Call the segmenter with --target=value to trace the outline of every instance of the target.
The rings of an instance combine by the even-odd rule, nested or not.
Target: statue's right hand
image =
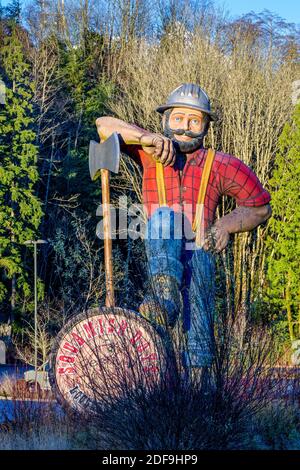
[[[140,142],[143,147],[152,147],[154,150],[152,154],[155,159],[160,161],[164,166],[169,166],[167,165],[173,166],[175,162],[176,156],[176,152],[173,144],[171,140],[163,135],[150,133],[148,134],[144,133],[141,138]]]

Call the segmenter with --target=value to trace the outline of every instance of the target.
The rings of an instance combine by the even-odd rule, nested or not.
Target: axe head
[[[119,141],[117,133],[113,133],[109,138],[102,143],[98,143],[94,141],[90,141],[89,150],[89,165],[90,175],[92,180],[96,180],[101,174],[100,169],[106,169],[117,174],[119,170],[120,154],[120,148]]]

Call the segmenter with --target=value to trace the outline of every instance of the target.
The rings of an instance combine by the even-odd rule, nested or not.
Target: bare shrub
[[[42,400],[32,400],[19,397],[1,404],[0,425],[0,450],[48,450],[71,449],[74,445],[74,433],[80,430],[80,424],[77,419],[76,423],[72,421],[72,416],[64,414],[55,402],[46,402]]]
[[[122,71],[117,78],[119,88],[114,100],[109,103],[111,113],[129,123],[135,123],[150,131],[161,132],[161,119],[155,108],[164,102],[170,91],[183,82],[197,82],[205,89],[211,99],[213,108],[217,113],[218,119],[211,125],[205,144],[221,151],[235,155],[252,168],[264,186],[268,188],[268,181],[271,175],[277,148],[278,138],[293,109],[291,98],[291,85],[297,74],[294,64],[283,60],[271,39],[263,37],[264,18],[261,18],[262,31],[253,27],[254,34],[246,33],[243,24],[228,24],[216,15],[207,15],[209,30],[203,22],[193,29],[187,29],[183,23],[173,23],[161,38],[152,42],[145,39],[136,39],[124,53]],[[233,244],[235,291],[235,305],[236,311],[243,308],[249,313],[252,303],[261,295],[265,282],[265,272],[264,241],[267,231],[266,226],[260,226],[254,232],[236,235]],[[129,167],[127,171],[122,170],[135,190],[140,177],[139,173],[125,158],[123,166]],[[233,205],[223,198],[220,216],[233,209]],[[141,200],[141,192],[136,190],[139,200]]]
[[[17,432],[0,432],[0,450],[69,450],[74,449],[72,442],[65,429],[61,429],[54,431],[54,426],[51,430],[47,429],[40,430],[39,432],[33,432],[28,435]]]
[[[13,395],[13,391],[15,382],[16,381],[7,374],[3,374],[1,378],[0,385],[0,396],[6,397],[10,397]]]
[[[76,416],[76,423],[74,419],[74,413],[63,411],[56,401],[37,397],[28,396],[28,388],[20,386],[20,380],[17,391],[15,386],[17,382],[13,381],[10,399],[0,401],[0,450],[7,450],[70,449],[74,447],[74,434],[80,431],[80,422]]]
[[[243,446],[244,449],[272,450],[298,450],[300,446],[299,406],[294,403],[285,404],[282,400],[278,399],[271,403],[262,410],[249,422],[247,435],[244,437]]]
[[[45,310],[40,309],[39,312],[37,324],[37,345],[38,369],[44,370],[47,363],[51,345],[51,338],[49,332],[47,315],[50,313]],[[35,360],[35,327],[30,323],[28,322],[22,333],[22,338],[15,335],[13,339],[18,360],[19,358],[23,363],[34,366]]]
[[[248,321],[242,330],[236,326],[236,317],[225,314],[219,316],[215,326],[215,358],[208,381],[196,375],[188,376],[176,366],[176,358],[180,357],[181,351],[177,349],[179,343],[172,342],[169,332],[158,326],[152,328],[135,313],[118,308],[111,309],[102,307],[87,312],[69,322],[59,336],[52,358],[52,382],[62,403],[72,403],[80,416],[88,414],[88,419],[78,445],[101,449],[132,449],[159,450],[222,449],[239,448],[249,421],[273,399],[272,392],[276,389],[277,383],[273,376],[270,361],[273,340],[265,329],[253,327]],[[137,327],[146,327],[141,337],[134,344],[131,340],[136,337]],[[159,352],[153,364],[153,348]],[[156,368],[156,373],[149,372],[154,364]],[[152,346],[146,347],[147,340]],[[124,318],[128,322],[125,328]],[[162,349],[163,342],[166,353]],[[65,377],[59,378],[60,373]]]

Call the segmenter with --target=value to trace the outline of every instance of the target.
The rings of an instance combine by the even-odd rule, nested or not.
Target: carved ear
[[[206,121],[205,128],[204,127],[205,136],[207,134],[210,126],[210,121],[209,119],[207,123]]]
[[[170,118],[169,117],[171,113],[172,110],[171,109],[167,109],[167,111],[166,109],[162,116],[162,123],[163,129],[165,128],[166,120]]]

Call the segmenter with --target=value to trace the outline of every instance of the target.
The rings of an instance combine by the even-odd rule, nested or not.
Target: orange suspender
[[[201,224],[203,216],[203,211],[206,192],[210,174],[213,162],[215,155],[215,151],[209,148],[208,151],[205,162],[201,179],[197,200],[196,212],[192,226],[192,230],[196,233],[196,245],[201,246]],[[159,202],[159,206],[167,206],[165,185],[164,176],[164,168],[162,162],[156,162],[156,178],[158,193]]]
[[[209,148],[208,151],[205,162],[201,179],[197,201],[195,218],[193,222],[192,229],[196,234],[196,246],[202,246],[203,241],[204,229],[203,223],[204,209],[204,203],[209,179],[213,162],[215,155],[215,151]]]
[[[159,202],[159,206],[166,206],[167,204],[166,197],[166,193],[164,177],[164,168],[162,163],[158,161],[156,163],[156,178],[158,193]]]

